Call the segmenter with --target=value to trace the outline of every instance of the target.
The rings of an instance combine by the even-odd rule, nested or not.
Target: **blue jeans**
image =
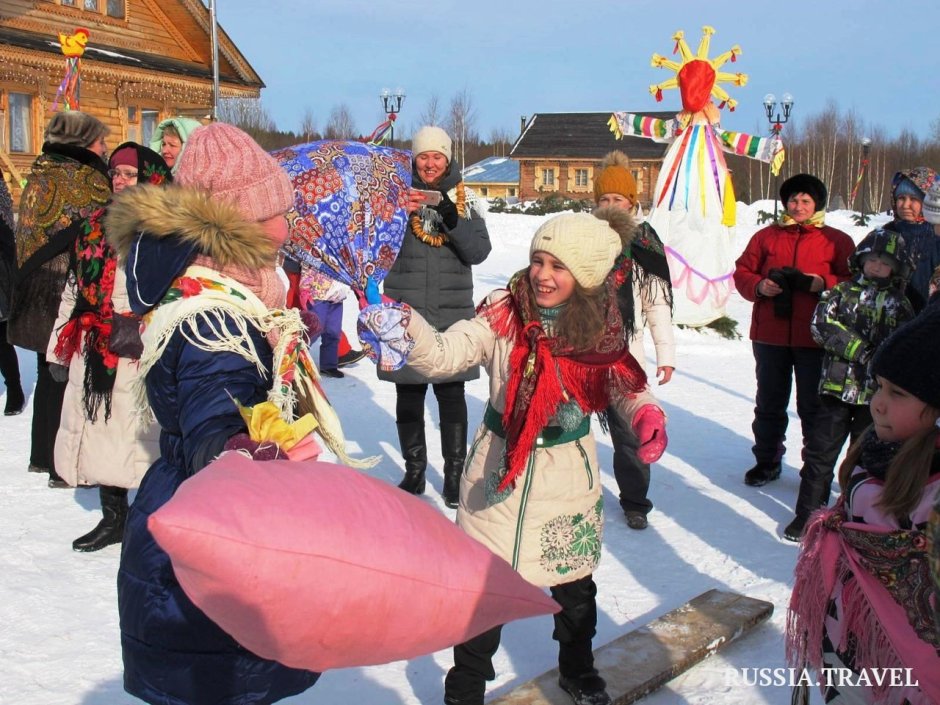
[[[313,306],[313,311],[320,321],[322,328],[320,339],[319,364],[320,369],[337,369],[338,361],[338,346],[342,331],[342,320],[343,302],[316,301]]]

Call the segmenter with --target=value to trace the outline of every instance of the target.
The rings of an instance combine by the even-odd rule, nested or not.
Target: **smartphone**
[[[441,192],[432,190],[412,189],[415,193],[419,194],[422,200],[427,204],[431,206],[439,205],[442,199],[442,195]]]

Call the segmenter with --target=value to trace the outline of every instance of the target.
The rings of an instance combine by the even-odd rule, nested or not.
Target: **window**
[[[511,186],[508,190],[508,196],[513,197],[517,196],[516,195],[516,189],[512,187]]]
[[[127,109],[127,140],[148,146],[159,119],[159,110],[136,106],[129,106]]]
[[[7,124],[3,126],[6,134],[10,152],[27,153],[34,153],[32,119],[33,96],[29,94],[9,92],[8,97],[8,115]]]
[[[541,180],[543,185],[549,187],[554,186],[555,180],[555,174],[554,169],[550,168],[542,168],[541,171]]]
[[[586,188],[588,185],[589,176],[588,169],[584,168],[575,169],[575,187],[582,187]]]
[[[70,7],[102,15],[106,15],[111,18],[124,19],[126,12],[126,0],[50,0],[50,1],[66,7]]]
[[[488,196],[488,187],[484,187],[486,186],[482,187],[481,188],[481,195],[485,197]]]

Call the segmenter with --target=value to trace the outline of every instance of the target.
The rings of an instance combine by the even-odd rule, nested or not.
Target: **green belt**
[[[560,426],[548,426],[544,427],[535,442],[536,447],[550,447],[565,444],[579,439],[587,435],[590,431],[590,415],[586,415],[578,426],[570,431],[566,431]],[[484,415],[483,422],[490,431],[501,438],[505,438],[505,430],[502,423],[502,415],[489,402]]]

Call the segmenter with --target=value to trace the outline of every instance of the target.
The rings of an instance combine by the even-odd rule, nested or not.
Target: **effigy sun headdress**
[[[662,91],[679,87],[683,109],[677,117],[683,125],[687,125],[694,115],[703,110],[711,123],[718,122],[718,110],[727,106],[732,113],[738,103],[718,84],[732,84],[736,86],[746,86],[748,79],[747,74],[718,71],[729,59],[733,64],[742,51],[739,45],[732,46],[730,50],[712,59],[708,58],[711,35],[716,32],[712,26],[704,26],[702,38],[694,55],[685,40],[683,31],[677,31],[672,38],[676,42],[673,54],[679,54],[681,61],[676,61],[654,53],[650,64],[655,68],[665,68],[674,71],[676,75],[658,84],[650,85],[650,92],[658,102],[662,101]],[[714,98],[720,102],[716,108],[709,98]]]

